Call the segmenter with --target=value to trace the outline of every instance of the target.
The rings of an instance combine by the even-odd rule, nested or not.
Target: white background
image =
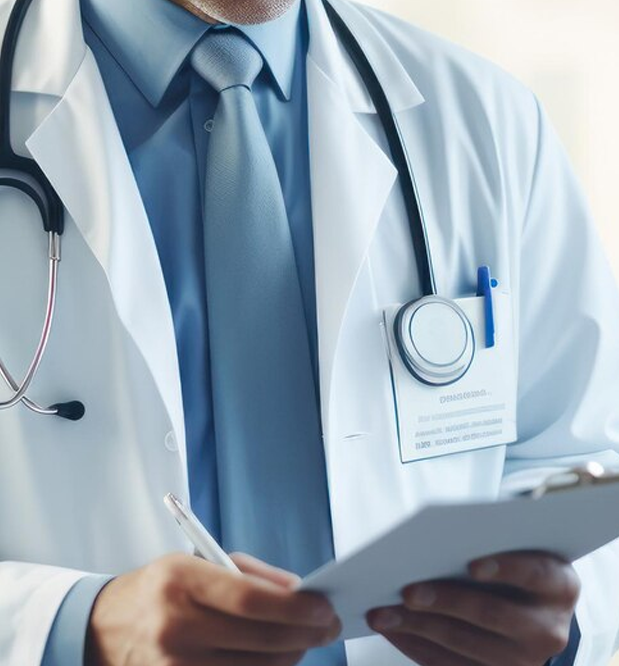
[[[587,194],[615,273],[619,277],[619,91],[619,2],[615,0],[363,0],[368,3],[397,15],[459,43],[499,64],[529,86],[540,97],[565,143]]]

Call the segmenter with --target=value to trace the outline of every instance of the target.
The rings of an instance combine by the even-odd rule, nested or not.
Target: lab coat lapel
[[[310,153],[320,356],[321,388],[325,425],[328,430],[334,365],[348,302],[378,224],[397,177],[397,173],[390,159],[363,126],[356,113],[372,114],[371,121],[379,124],[372,102],[358,73],[342,49],[332,29],[321,0],[306,0],[311,38],[308,59],[308,85]],[[422,102],[423,98],[396,58],[377,54],[390,51],[384,41],[377,50],[377,40],[382,40],[355,7],[344,2],[334,1],[333,5],[374,58],[373,65],[391,96],[390,100],[395,111],[412,107]]]
[[[185,436],[180,383],[172,318],[163,277],[156,249],[144,208],[96,63],[90,51],[86,50],[78,70],[58,104],[26,142],[27,147],[60,196],[68,212],[106,273],[119,317],[145,359],[167,409],[183,458]]]

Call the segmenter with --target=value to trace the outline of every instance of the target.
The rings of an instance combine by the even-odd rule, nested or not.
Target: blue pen
[[[494,307],[492,289],[498,285],[498,282],[491,277],[490,267],[486,266],[481,266],[478,270],[478,282],[477,297],[484,297],[485,332],[486,344],[486,348],[491,348],[495,346],[496,342],[496,336],[494,312]]]

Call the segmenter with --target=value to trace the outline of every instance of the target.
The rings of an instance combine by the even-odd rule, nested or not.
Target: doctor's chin
[[[407,2],[400,0],[30,0],[0,0],[0,666],[619,666],[619,234],[615,224],[619,168],[607,155],[619,153],[619,87],[612,82],[619,59],[619,9],[601,0],[588,2],[586,21],[577,0],[541,6],[532,0]]]

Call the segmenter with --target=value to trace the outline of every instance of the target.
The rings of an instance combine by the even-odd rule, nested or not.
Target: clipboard
[[[583,467],[552,475],[538,488],[515,497],[494,502],[429,505],[362,549],[336,562],[332,562],[304,579],[298,589],[326,594],[343,622],[343,639],[349,639],[373,635],[365,620],[366,613],[373,608],[401,604],[401,590],[408,585],[429,580],[467,577],[468,562],[487,556],[510,551],[543,551],[552,553],[570,562],[577,560],[619,537],[619,473],[606,472],[600,464],[591,463]]]

